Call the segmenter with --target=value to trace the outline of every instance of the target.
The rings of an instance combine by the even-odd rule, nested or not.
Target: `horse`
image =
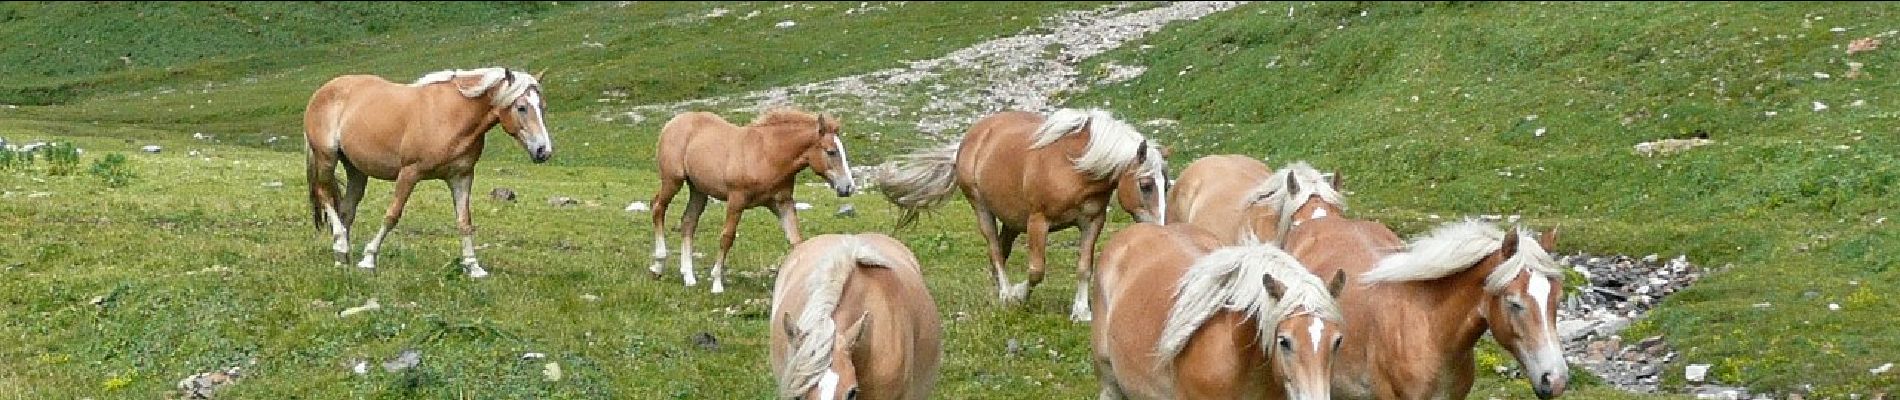
[[[1189,224],[1158,225],[1140,222],[1115,234],[1105,246],[1100,271],[1096,274],[1095,317],[1091,339],[1094,369],[1101,386],[1100,399],[1328,399],[1333,358],[1346,329],[1335,302],[1344,282],[1344,274],[1335,274],[1327,285],[1291,256],[1271,244],[1222,245],[1210,232]]]
[[[1346,208],[1344,197],[1338,192],[1340,174],[1326,176],[1304,161],[1297,161],[1277,171],[1258,159],[1242,155],[1225,154],[1206,156],[1195,160],[1181,171],[1179,180],[1170,193],[1169,219],[1205,228],[1229,245],[1251,240],[1279,244],[1281,238],[1294,222],[1316,216],[1337,215]]]
[[[695,111],[678,114],[662,126],[659,136],[657,162],[661,186],[652,200],[654,248],[650,273],[660,279],[667,254],[664,236],[664,221],[667,208],[683,184],[689,190],[688,202],[681,218],[680,272],[685,286],[696,286],[693,262],[693,238],[708,197],[725,201],[725,218],[718,255],[710,274],[712,293],[724,293],[723,277],[727,258],[742,214],[751,208],[767,207],[778,219],[788,245],[802,241],[793,198],[796,174],[807,169],[823,177],[840,198],[852,196],[856,187],[841,137],[841,126],[837,118],[787,107],[767,109],[746,126],[737,126],[712,113]]]
[[[348,234],[369,177],[394,182],[394,194],[380,230],[366,244],[357,267],[374,270],[380,247],[397,222],[414,187],[421,180],[445,180],[451,192],[462,240],[461,266],[469,277],[480,278],[489,275],[476,258],[469,199],[476,164],[482,155],[485,133],[498,124],[520,144],[535,164],[546,163],[553,155],[553,143],[544,121],[544,104],[539,80],[532,74],[500,67],[466,70],[454,69],[431,72],[404,86],[373,75],[341,75],[326,82],[312,94],[304,114],[307,178],[313,220],[319,233],[327,221],[332,230],[336,265],[350,263]],[[348,190],[339,199],[335,170],[340,163],[346,172]]]
[[[936,382],[943,353],[941,321],[914,254],[900,242],[884,234],[866,233],[854,235],[824,234],[796,244],[782,261],[774,286],[769,326],[781,328],[770,330],[770,367],[778,382],[777,399],[881,399],[920,400],[929,398]]]
[[[1317,275],[1344,271],[1351,277],[1353,294],[1340,299],[1347,328],[1346,339],[1334,368],[1334,391],[1347,399],[1463,399],[1469,394],[1474,378],[1474,346],[1486,332],[1524,366],[1537,398],[1548,399],[1562,395],[1568,380],[1568,370],[1554,325],[1564,276],[1547,251],[1556,243],[1555,229],[1534,240],[1530,231],[1520,228],[1508,234],[1490,223],[1471,220],[1444,223],[1408,244],[1380,223],[1335,216],[1306,221],[1289,232],[1284,247]]]
[[[877,178],[877,187],[887,200],[904,210],[896,226],[900,229],[915,221],[919,211],[931,208],[960,190],[975,212],[979,228],[988,245],[991,270],[1001,301],[1007,304],[1021,302],[1043,278],[1048,234],[1075,227],[1081,231],[1076,291],[1071,310],[1071,321],[1084,322],[1091,318],[1087,294],[1097,238],[1109,213],[1105,210],[1123,177],[1132,174],[1141,198],[1140,203],[1166,215],[1166,163],[1156,146],[1126,123],[1103,110],[1059,109],[1047,116],[1023,111],[1001,111],[976,121],[961,141],[902,156],[887,163]],[[1011,287],[1004,267],[1018,235],[1028,233],[1028,279]]]

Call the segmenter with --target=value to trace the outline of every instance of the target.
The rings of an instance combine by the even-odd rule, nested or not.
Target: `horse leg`
[[[979,224],[979,231],[987,241],[992,275],[996,281],[1000,300],[1006,303],[1011,301],[1008,289],[1010,287],[1004,267],[1016,235],[1005,228],[999,239],[998,225],[992,213],[976,199],[971,199],[970,203],[975,211]]]
[[[1039,213],[1030,215],[1027,225],[1028,241],[1028,276],[1026,280],[1018,284],[1011,292],[1019,300],[1026,299],[1030,290],[1039,284],[1043,279],[1045,271],[1047,238],[1050,228],[1050,224],[1046,216]]]
[[[364,195],[368,177],[365,173],[355,167],[346,160],[341,160],[346,174],[346,186],[343,198],[339,205],[339,210],[343,220],[343,225],[346,229],[354,227],[353,223],[356,216],[358,207]]]
[[[1078,255],[1077,286],[1072,306],[1071,320],[1075,322],[1089,322],[1092,318],[1089,290],[1092,284],[1092,277],[1095,258],[1096,241],[1107,217],[1107,213],[1103,212],[1090,217],[1081,225],[1080,250]]]
[[[714,265],[710,272],[712,283],[711,292],[716,294],[724,292],[723,277],[728,254],[736,235],[740,219],[748,204],[745,195],[735,193],[729,196],[729,200],[726,204],[726,216],[721,236],[719,252]]]
[[[789,244],[794,245],[802,242],[802,235],[799,227],[793,199],[788,197],[778,201],[771,207],[771,211],[780,221],[781,228]]]
[[[392,202],[387,211],[384,222],[379,230],[365,246],[362,259],[358,263],[358,268],[374,269],[380,246],[389,232],[399,221],[407,200],[419,178],[419,173],[415,169],[405,168],[399,172],[395,185]]]
[[[323,218],[329,221],[332,232],[334,259],[335,265],[341,266],[350,262],[347,230],[349,225],[339,215],[336,195],[338,190],[335,175],[335,168],[337,161],[335,152],[319,152],[313,148],[307,167],[309,171],[308,177],[311,188],[311,201]]]
[[[461,263],[470,278],[481,278],[487,276],[488,272],[480,266],[476,256],[473,236],[474,232],[470,207],[470,193],[473,179],[472,171],[459,176],[451,177],[448,181],[457,215],[457,225],[462,237],[462,258]]]
[[[693,270],[693,239],[699,219],[704,210],[708,195],[695,189],[689,189],[689,200],[681,218],[682,243],[680,253],[680,270],[684,280],[684,285],[688,287],[697,285]]]
[[[652,219],[654,242],[654,249],[650,271],[653,277],[657,279],[662,276],[662,267],[665,261],[667,254],[664,236],[664,221],[670,202],[677,193],[684,181],[661,176],[661,186],[652,201]]]

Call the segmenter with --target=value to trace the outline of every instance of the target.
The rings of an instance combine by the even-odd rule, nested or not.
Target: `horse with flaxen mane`
[[[1100,399],[1325,399],[1329,397],[1332,361],[1346,330],[1335,302],[1345,278],[1335,272],[1329,285],[1273,244],[1250,243],[1224,247],[1210,232],[1189,224],[1160,225],[1140,223],[1118,232],[1106,243],[1097,275],[1092,342],[1096,375],[1101,384]]]
[[[1206,228],[1228,245],[1239,244],[1246,240],[1278,244],[1288,228],[1300,220],[1339,214],[1346,207],[1343,196],[1337,191],[1339,176],[1335,174],[1327,178],[1302,160],[1274,172],[1262,161],[1242,155],[1211,155],[1196,160],[1185,167],[1171,193],[1169,219]]]
[[[1086,321],[1090,318],[1088,291],[1097,238],[1108,216],[1106,211],[1121,180],[1131,175],[1144,207],[1152,207],[1156,215],[1166,215],[1166,164],[1158,148],[1132,127],[1102,110],[1060,109],[1049,115],[1018,111],[999,112],[976,121],[961,142],[901,157],[882,170],[877,186],[887,199],[904,210],[899,229],[914,221],[919,211],[937,205],[959,190],[974,208],[980,230],[988,243],[992,274],[1002,302],[1021,302],[1043,278],[1048,233],[1074,227],[1081,230],[1076,293],[1071,309],[1071,320]],[[1028,232],[1028,278],[1013,287],[1003,269],[1017,237]]]
[[[365,246],[358,267],[374,270],[379,247],[398,221],[415,184],[422,180],[443,180],[448,184],[456,210],[463,249],[461,263],[468,276],[480,278],[487,275],[475,256],[469,199],[476,163],[482,155],[485,133],[497,125],[521,144],[535,163],[545,163],[553,154],[552,142],[544,122],[544,105],[538,78],[525,72],[496,67],[470,70],[444,70],[430,73],[407,85],[394,83],[373,75],[345,75],[331,79],[314,92],[304,114],[307,177],[313,218],[319,231],[328,220],[332,232],[336,264],[349,263],[348,234],[369,177],[395,182],[394,195],[381,228]],[[335,171],[340,163],[346,172],[348,189],[339,199]]]
[[[793,198],[796,174],[808,168],[825,179],[841,198],[852,195],[856,186],[848,164],[837,118],[786,108],[776,108],[763,113],[747,126],[737,126],[709,112],[688,112],[677,115],[660,129],[657,158],[660,186],[652,202],[654,249],[650,273],[660,278],[667,255],[664,224],[667,206],[683,185],[689,190],[688,204],[681,218],[680,270],[685,286],[694,286],[693,237],[708,197],[725,201],[725,218],[718,254],[710,274],[712,293],[723,293],[724,268],[742,213],[750,208],[767,207],[774,213],[789,245],[802,241]]]
[[[769,357],[771,369],[778,381],[777,399],[824,400],[920,400],[930,398],[943,354],[941,322],[936,305],[926,287],[915,255],[900,242],[883,234],[869,233],[853,235],[827,234],[797,244],[783,261],[774,286],[770,315]]]
[[[1530,231],[1519,229],[1507,232],[1485,222],[1469,220],[1444,224],[1407,244],[1381,223],[1334,216],[1304,221],[1288,233],[1284,247],[1316,274],[1348,273],[1353,292],[1339,300],[1348,330],[1334,369],[1334,391],[1339,397],[1353,399],[1463,399],[1468,395],[1474,380],[1474,346],[1487,333],[1522,365],[1538,399],[1561,396],[1569,378],[1555,326],[1564,275],[1547,251],[1555,244],[1555,229],[1534,240]]]

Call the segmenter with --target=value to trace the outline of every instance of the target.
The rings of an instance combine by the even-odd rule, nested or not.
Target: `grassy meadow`
[[[0,138],[8,142],[69,141],[84,150],[75,163],[0,161],[0,398],[162,398],[190,374],[242,365],[244,375],[218,398],[758,398],[772,391],[765,346],[771,266],[788,248],[767,210],[745,214],[722,296],[706,292],[724,205],[709,204],[696,238],[701,286],[683,287],[673,262],[659,281],[646,272],[652,247],[651,214],[622,210],[631,201],[650,201],[656,185],[652,149],[659,123],[597,118],[636,105],[705,98],[891,68],[1034,27],[1040,18],[1109,2],[935,3],[544,2],[461,4],[35,3],[0,4],[0,32],[25,46],[0,47],[0,64],[19,74],[0,88]],[[1559,252],[1676,256],[1718,269],[1656,310],[1623,337],[1663,334],[1681,354],[1665,372],[1669,388],[1682,386],[1682,364],[1709,363],[1718,382],[1821,399],[1890,392],[1900,379],[1867,370],[1900,359],[1900,329],[1887,322],[1900,303],[1894,188],[1900,178],[1894,48],[1846,54],[1849,41],[1900,29],[1900,8],[1860,3],[1289,3],[1270,1],[1175,25],[1083,64],[1147,65],[1147,74],[1125,83],[1060,96],[1070,106],[1103,106],[1130,121],[1176,120],[1144,130],[1173,147],[1175,169],[1202,155],[1238,153],[1344,171],[1352,213],[1386,222],[1407,236],[1459,215],[1516,214],[1536,228],[1563,227]],[[494,276],[470,281],[452,264],[461,250],[445,183],[419,183],[373,274],[331,265],[327,232],[311,226],[302,173],[301,112],[311,90],[337,74],[368,73],[403,82],[434,70],[492,65],[548,72],[544,79],[557,155],[537,166],[504,134],[492,133],[473,188],[478,256]],[[1052,234],[1048,277],[1023,308],[998,307],[986,267],[985,247],[966,205],[957,199],[905,231],[891,232],[897,210],[871,192],[838,199],[807,172],[799,192],[803,233],[888,232],[915,250],[946,324],[945,361],[936,399],[1091,398],[1097,389],[1088,359],[1088,327],[1067,321],[1077,232]],[[875,164],[924,143],[907,121],[862,121],[850,110],[826,110],[843,117],[854,165]],[[1528,399],[1528,385],[1489,368],[1516,364],[1486,341],[1474,398]],[[350,241],[357,254],[389,204],[390,182],[371,181]],[[1632,144],[1702,133],[1718,143],[1668,157],[1639,157]],[[1687,396],[1626,394],[1580,375],[1566,399],[1655,399]],[[389,373],[380,366],[406,349],[421,351],[417,367]],[[513,203],[487,197],[497,187],[518,193]],[[338,317],[374,298],[382,308]],[[855,218],[832,214],[845,203],[858,209]],[[1024,258],[1019,248],[1011,273],[1020,280]],[[1129,221],[1116,210],[1108,234]],[[356,360],[368,361],[367,375],[349,371]],[[666,225],[677,228],[682,194]],[[552,206],[557,195],[581,204]]]

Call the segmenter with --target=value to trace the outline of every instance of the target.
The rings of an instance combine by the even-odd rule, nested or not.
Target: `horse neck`
[[[500,118],[492,111],[497,107],[491,104],[496,90],[492,89],[478,97],[470,98],[462,96],[456,85],[474,85],[479,78],[462,77],[447,82],[431,85],[437,90],[446,92],[441,96],[451,99],[440,104],[449,111],[441,114],[461,116],[474,115],[478,117],[465,120],[458,118],[449,120],[460,122],[467,120],[470,124],[457,130],[456,134],[464,136],[470,136],[478,138],[500,123]]]
[[[807,149],[811,147],[818,138],[817,135],[798,132],[786,132],[791,130],[803,128],[777,127],[769,127],[754,130],[756,138],[744,138],[748,140],[758,140],[757,151],[753,155],[757,160],[775,165],[786,163],[803,167],[802,161]]]
[[[1379,307],[1384,312],[1400,315],[1422,315],[1429,319],[1427,343],[1433,351],[1428,354],[1450,355],[1459,351],[1470,350],[1488,329],[1479,311],[1487,294],[1484,287],[1485,279],[1496,265],[1480,260],[1481,264],[1442,278],[1429,280],[1383,283],[1375,287],[1387,287],[1395,289],[1401,295],[1389,297],[1385,294],[1369,295],[1373,298],[1392,298],[1398,303]],[[1397,327],[1397,329],[1413,329],[1419,327]]]

